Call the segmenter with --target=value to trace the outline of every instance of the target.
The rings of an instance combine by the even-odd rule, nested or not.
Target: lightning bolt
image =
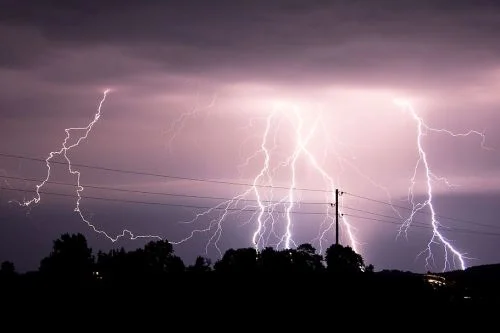
[[[207,106],[203,107],[199,107],[199,101],[200,97],[198,93],[195,105],[189,110],[183,113],[176,119],[172,123],[170,127],[164,134],[164,135],[169,137],[168,146],[169,152],[172,153],[173,149],[173,144],[175,140],[184,127],[187,120],[194,117],[203,110],[207,110],[211,108],[215,105],[217,96],[213,95],[211,102]]]
[[[238,169],[249,165],[251,161],[258,160],[260,166],[247,187],[236,195],[196,215],[183,224],[201,224],[206,219],[205,226],[191,231],[185,238],[170,243],[181,244],[201,233],[209,233],[210,235],[205,247],[206,253],[212,244],[222,257],[219,245],[225,224],[232,217],[239,219],[242,214],[251,212],[250,216],[245,219],[243,224],[255,224],[250,241],[257,250],[270,246],[287,249],[297,245],[294,240],[294,215],[302,203],[301,194],[307,191],[321,191],[325,193],[325,212],[317,236],[313,241],[319,243],[320,253],[336,221],[333,210],[335,199],[335,192],[340,183],[322,165],[315,154],[309,147],[312,139],[318,137],[318,127],[325,124],[323,113],[305,112],[293,104],[281,103],[276,105],[264,119],[265,125],[258,148]],[[485,133],[473,130],[460,133],[428,126],[407,100],[394,100],[396,104],[409,114],[415,122],[417,131],[416,138],[418,157],[410,182],[408,197],[413,209],[401,226],[398,235],[404,234],[406,236],[416,214],[425,209],[430,211],[432,230],[432,235],[426,247],[419,255],[426,255],[426,267],[434,263],[433,246],[440,245],[444,250],[444,270],[456,266],[466,269],[466,257],[441,232],[442,226],[438,220],[433,200],[433,183],[442,182],[448,186],[453,186],[446,178],[437,176],[432,170],[423,141],[428,133],[440,133],[455,137],[480,136],[482,149],[492,149],[485,146]],[[127,236],[131,239],[146,238],[163,239],[156,235],[137,235],[125,228],[119,235],[113,236],[98,228],[85,217],[81,209],[81,193],[85,190],[81,183],[81,172],[73,168],[69,153],[87,139],[95,124],[99,121],[103,105],[110,91],[106,90],[99,102],[97,110],[92,121],[86,127],[74,127],[65,129],[66,135],[59,150],[52,151],[45,160],[47,172],[43,181],[37,185],[34,198],[17,203],[24,207],[30,207],[41,202],[41,190],[51,178],[51,161],[57,156],[62,156],[67,162],[68,172],[76,178],[76,205],[74,210],[85,224],[95,232],[104,236],[113,242]],[[324,190],[303,189],[298,187],[300,182],[298,164],[301,160],[306,162],[325,183]],[[356,228],[350,223],[345,215],[341,214],[342,231],[351,247],[359,253],[359,243],[356,237]],[[347,165],[377,188],[382,189],[392,202],[388,190],[365,175],[349,160],[334,152],[342,170]],[[172,124],[170,145],[184,126],[185,121],[199,112],[200,108],[196,107],[188,113],[184,113]],[[418,201],[415,196],[418,174],[422,167],[425,175],[426,198],[422,201]],[[293,144],[284,155],[280,150],[279,137],[285,133]],[[286,186],[278,185],[282,177],[286,178]],[[399,211],[391,205],[396,215],[402,217]],[[214,98],[208,107],[212,107],[215,102]],[[342,210],[343,202],[342,198],[339,209]],[[329,154],[325,148],[325,157]],[[254,118],[250,125],[254,126]]]
[[[443,182],[450,187],[451,183],[444,177],[438,177],[431,169],[429,160],[423,143],[423,139],[429,132],[442,133],[455,137],[465,137],[473,135],[481,137],[481,147],[485,149],[491,149],[485,146],[485,134],[479,131],[471,130],[465,133],[457,133],[444,129],[438,129],[428,126],[424,121],[417,113],[409,101],[400,99],[395,99],[394,103],[410,114],[415,123],[417,128],[417,145],[419,158],[416,163],[412,177],[410,181],[411,183],[409,190],[409,200],[412,206],[412,210],[409,216],[400,227],[399,233],[404,232],[406,234],[416,214],[426,208],[430,211],[430,215],[432,228],[432,235],[426,248],[418,256],[426,254],[426,267],[431,267],[431,262],[435,265],[432,249],[432,245],[442,245],[444,249],[444,264],[443,271],[451,267],[450,258],[452,259],[453,265],[455,268],[458,260],[459,267],[463,270],[466,268],[465,255],[453,246],[450,240],[444,237],[440,230],[442,226],[438,220],[436,211],[433,201],[433,182]],[[415,198],[415,187],[417,183],[417,175],[420,167],[423,167],[425,176],[426,198],[424,201],[417,202]]]
[[[135,235],[130,231],[126,229],[119,234],[113,237],[104,231],[99,229],[88,220],[84,216],[80,206],[82,197],[80,196],[84,189],[80,182],[81,175],[80,171],[74,169],[69,158],[68,153],[86,139],[101,116],[101,110],[106,98],[110,91],[109,89],[105,90],[101,99],[98,105],[97,111],[92,121],[85,127],[75,127],[65,129],[66,136],[59,150],[50,152],[50,153],[46,160],[47,172],[45,179],[41,183],[36,186],[35,196],[30,200],[25,200],[22,202],[14,201],[24,207],[30,207],[35,204],[38,204],[42,199],[40,191],[51,178],[51,160],[56,156],[63,156],[67,163],[68,167],[68,172],[72,175],[76,176],[76,192],[77,198],[74,210],[78,214],[82,221],[86,224],[95,232],[104,236],[113,242],[127,235],[132,239],[143,238],[156,238],[161,239],[161,237],[153,235]],[[83,132],[76,140],[73,144],[69,143],[73,133]]]
[[[238,215],[247,210],[254,212],[243,224],[254,223],[255,228],[250,241],[257,250],[269,246],[288,249],[296,245],[293,232],[295,208],[299,206],[302,201],[298,194],[306,190],[298,188],[298,161],[304,159],[324,180],[327,190],[322,191],[327,194],[325,217],[322,224],[323,229],[317,237],[322,251],[322,245],[327,234],[335,223],[335,218],[332,214],[330,203],[335,201],[336,183],[333,178],[320,164],[314,154],[308,147],[310,142],[317,134],[317,129],[322,120],[321,113],[316,117],[312,126],[306,127],[304,113],[298,106],[279,103],[274,106],[272,110],[265,119],[265,126],[258,149],[246,159],[238,169],[248,165],[253,159],[261,159],[261,166],[253,178],[249,187],[232,198],[196,215],[193,219],[183,222],[188,224],[195,223],[202,223],[201,219],[208,218],[208,225],[202,228],[192,230],[187,237],[172,244],[178,244],[188,241],[197,234],[207,232],[212,234],[206,244],[205,251],[212,243],[218,252],[222,254],[219,245],[224,225],[231,216]],[[277,138],[287,129],[292,129],[288,133],[292,133],[293,145],[292,151],[282,158],[275,152],[278,148]],[[357,243],[354,228],[344,217],[341,221],[353,249],[357,252]],[[288,178],[288,186],[277,186],[277,176],[285,174]],[[252,200],[255,204],[241,204]],[[282,227],[278,224],[283,220]]]

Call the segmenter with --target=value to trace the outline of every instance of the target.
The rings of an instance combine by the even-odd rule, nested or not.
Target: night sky
[[[275,166],[294,153],[295,141],[292,110],[299,110],[305,132],[318,125],[307,147],[341,190],[373,200],[342,196],[344,206],[366,211],[342,212],[376,219],[351,218],[360,252],[377,270],[386,268],[418,271],[443,270],[443,246],[435,244],[435,267],[425,267],[425,255],[416,257],[426,247],[433,231],[428,228],[409,228],[407,237],[397,237],[400,223],[389,206],[372,200],[408,207],[408,190],[418,157],[416,123],[409,114],[393,103],[393,98],[406,97],[427,125],[460,133],[476,130],[486,134],[485,150],[478,135],[452,138],[444,133],[427,133],[422,140],[433,172],[456,186],[434,181],[434,206],[438,215],[454,219],[441,219],[443,233],[467,258],[467,266],[500,262],[500,205],[500,133],[500,43],[500,3],[496,1],[200,1],[0,1],[0,153],[45,159],[51,151],[59,149],[68,127],[85,127],[93,118],[104,90],[111,89],[102,108],[102,115],[85,141],[68,154],[74,163],[100,167],[218,181],[213,183],[82,168],[81,184],[147,192],[158,192],[228,199],[248,189],[231,183],[252,183],[265,161],[259,151],[268,118],[277,105],[284,110],[278,133],[270,140]],[[63,233],[84,233],[94,250],[143,246],[147,240],[121,239],[114,243],[89,229],[74,211],[75,198],[42,194],[41,202],[27,209],[12,202],[32,199],[35,186],[45,178],[47,170],[44,162],[0,156],[0,177],[0,203],[0,261],[13,260],[20,271],[37,269],[40,259],[51,251],[52,241]],[[204,210],[185,206],[212,207],[221,199],[169,196],[85,188],[83,196],[173,204],[177,206],[83,199],[80,209],[95,226],[114,236],[126,228],[138,234],[154,234],[176,242],[207,226],[213,215],[185,224]],[[330,201],[321,190],[330,190],[323,177],[302,156],[297,165],[297,187],[320,191],[294,191],[295,199],[307,204],[296,205],[292,211],[310,213],[293,215],[293,240],[298,244],[315,240]],[[251,246],[257,216],[244,212],[225,219],[219,245],[220,249]],[[219,258],[213,242],[206,248],[215,228],[173,248],[189,264],[198,254]],[[66,165],[53,165],[51,181],[74,184],[76,178],[68,174]],[[290,186],[290,169],[284,166],[273,175],[273,186]],[[415,197],[425,201],[424,171],[418,168]],[[75,195],[73,186],[49,183],[44,191]],[[420,224],[430,226],[429,215],[421,214],[414,219]],[[276,215],[277,233],[283,232],[283,217]],[[279,188],[272,191],[277,201],[287,194]],[[249,194],[247,204],[256,206],[255,195]],[[325,248],[335,239],[330,230]],[[342,243],[349,241],[343,232]],[[271,188],[264,191],[270,199]]]

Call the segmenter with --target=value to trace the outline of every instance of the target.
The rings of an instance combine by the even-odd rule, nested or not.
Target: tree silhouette
[[[189,272],[204,273],[212,271],[211,267],[211,263],[210,259],[205,258],[201,256],[198,256],[195,261],[194,265],[189,266],[187,269]]]
[[[295,269],[300,272],[319,272],[324,270],[324,267],[322,263],[322,256],[316,253],[316,249],[309,243],[304,243],[306,244],[299,245],[295,251],[292,251],[292,258]]]
[[[87,280],[91,278],[94,261],[92,254],[92,250],[88,247],[86,239],[81,233],[70,235],[66,233],[62,235],[59,239],[55,240],[53,244],[53,249],[49,256],[41,260],[40,272],[47,275],[56,280],[64,279],[69,281],[74,280]]]
[[[127,252],[122,248],[119,250],[112,250],[108,253],[99,252],[97,256],[97,270],[105,281],[123,281],[121,282],[154,278],[159,279],[170,273],[177,273],[185,271],[185,266],[183,262],[179,257],[174,255],[173,246],[166,240],[148,242],[143,249],[138,249],[133,251]]]
[[[362,256],[356,253],[351,247],[347,246],[346,247],[336,244],[332,244],[326,251],[326,256],[327,268],[329,272],[349,274],[362,272],[364,268],[364,262]]]
[[[316,253],[316,249],[309,244],[302,244],[296,250],[292,249],[276,250],[271,247],[266,247],[257,254],[256,250],[251,248],[234,250],[230,249],[225,253],[222,259],[217,262],[214,267],[216,271],[225,272],[247,272],[251,271],[269,273],[316,272],[323,271],[324,267],[322,263],[322,256]]]
[[[270,294],[310,297],[310,301],[334,295],[339,300],[363,297],[368,301],[375,299],[389,299],[399,303],[408,301],[412,304],[422,301],[429,305],[444,302],[461,305],[465,302],[481,302],[500,299],[500,289],[497,282],[500,275],[500,265],[485,266],[467,270],[437,274],[445,278],[445,284],[436,287],[426,275],[395,270],[374,272],[373,265],[364,265],[363,258],[348,246],[332,245],[326,251],[326,269],[321,256],[311,244],[303,244],[294,249],[275,250],[269,247],[259,251],[253,248],[229,249],[214,266],[215,274],[194,274],[180,275],[171,273],[192,272],[211,272],[210,260],[200,256],[186,269],[181,259],[175,255],[172,245],[166,241],[149,242],[144,247],[131,251],[120,249],[97,253],[96,264],[83,234],[64,234],[54,242],[50,255],[41,261],[39,272],[16,273],[14,263],[7,261],[2,263],[0,269],[0,286],[2,293],[14,290],[17,298],[20,291],[27,290],[30,294],[38,288],[63,286],[63,291],[78,301],[87,294],[94,300],[96,296],[115,295],[125,290],[129,293],[144,293],[145,288],[156,297],[166,290],[170,298],[177,291],[183,300],[192,297],[200,302],[213,299],[208,296],[207,285],[214,287],[220,297],[225,293],[229,295],[228,304],[234,304],[240,300],[256,299],[263,300]],[[246,284],[248,274],[265,273],[253,276],[251,284]],[[338,275],[322,274],[325,269]],[[82,287],[83,293],[75,294]],[[237,284],[244,288],[233,288]],[[305,272],[311,274],[296,274]]]
[[[276,251],[273,247],[266,247],[259,253],[257,258],[259,270],[263,272],[270,272],[274,273],[283,272],[288,272],[292,271],[292,256],[289,250]]]
[[[96,269],[102,277],[103,279],[108,280],[114,281],[118,280],[122,277],[132,277],[137,267],[133,267],[129,259],[130,255],[126,252],[123,247],[118,250],[112,250],[108,253],[98,252],[97,256]]]
[[[16,278],[17,276],[14,263],[9,261],[5,261],[1,263],[0,274],[0,280],[9,282]]]
[[[1,263],[0,273],[3,275],[12,275],[16,274],[15,267],[14,263],[9,261],[5,261]]]
[[[227,250],[221,259],[215,263],[214,268],[216,272],[234,272],[238,273],[247,272],[252,272],[256,271],[257,263],[257,251],[253,248],[243,248],[238,250],[231,249]]]
[[[142,253],[146,264],[146,268],[148,272],[155,274],[181,272],[185,270],[184,264],[180,258],[174,255],[173,245],[166,240],[160,240],[158,241],[152,241],[146,244]]]

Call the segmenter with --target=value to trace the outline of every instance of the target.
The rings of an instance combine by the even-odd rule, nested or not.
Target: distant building
[[[425,274],[424,277],[425,281],[435,287],[443,287],[447,285],[446,279],[442,276],[431,274]]]

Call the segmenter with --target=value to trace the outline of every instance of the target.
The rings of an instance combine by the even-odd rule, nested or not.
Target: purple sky
[[[410,98],[417,112],[429,126],[463,132],[473,129],[486,133],[486,145],[494,150],[481,150],[481,137],[453,138],[433,132],[422,139],[434,172],[458,186],[451,189],[435,182],[435,208],[439,215],[470,221],[474,223],[443,219],[446,237],[469,258],[468,266],[499,262],[499,190],[500,54],[497,37],[500,26],[500,5],[493,1],[150,1],[143,3],[128,1],[52,1],[48,2],[0,0],[0,152],[42,158],[62,144],[65,128],[86,126],[92,119],[104,89],[111,88],[100,119],[86,141],[70,154],[74,163],[163,174],[244,183],[252,182],[264,161],[262,153],[243,165],[259,148],[267,118],[278,103],[291,111],[295,105],[303,118],[306,133],[321,114],[321,122],[308,147],[344,191],[387,202],[386,188],[397,205],[409,207],[405,199],[418,155],[416,143],[416,124],[408,113],[393,104],[394,97]],[[113,243],[91,231],[73,211],[75,199],[46,196],[28,212],[8,201],[32,198],[30,193],[0,190],[0,260],[14,260],[20,270],[37,269],[39,260],[50,251],[51,241],[64,232],[83,232],[94,249],[143,246],[144,241],[123,240]],[[202,219],[191,225],[178,223],[192,219],[199,210],[83,199],[82,210],[98,227],[114,235],[126,227],[140,234],[157,234],[175,242],[210,221]],[[414,258],[427,245],[431,230],[422,228],[409,229],[408,239],[397,238],[398,220],[374,216],[397,224],[353,218],[361,255],[378,269],[391,268],[425,271],[425,257]],[[244,191],[244,187],[167,179],[82,169],[82,184],[202,196],[229,197]],[[220,248],[250,246],[256,223],[246,213],[225,220]],[[201,206],[217,205],[217,200],[159,196],[86,189],[82,195]],[[0,176],[43,179],[46,169],[43,163],[0,157]],[[294,215],[293,234],[296,243],[309,242],[316,236],[324,215]],[[306,159],[298,161],[298,188],[330,189]],[[287,123],[287,112],[277,138],[276,163],[294,151],[293,123]],[[204,250],[212,232],[197,234],[192,240],[174,248],[189,263]],[[386,216],[393,214],[389,206],[345,196],[344,205]],[[329,202],[321,192],[296,192],[303,202]],[[36,183],[0,178],[2,186],[33,190]],[[283,168],[276,173],[274,185],[289,186],[290,170]],[[61,166],[55,166],[52,181],[74,182]],[[46,191],[74,194],[72,187],[48,184]],[[197,110],[177,132],[176,119],[190,110]],[[294,211],[325,212],[323,205],[309,206],[294,207]],[[436,271],[443,268],[443,247],[436,245]],[[423,198],[424,173],[419,170],[416,195]],[[218,254],[211,245],[207,254],[216,260]],[[415,219],[429,226],[428,214]],[[284,192],[276,190],[276,199]],[[477,223],[497,226],[488,228]]]

